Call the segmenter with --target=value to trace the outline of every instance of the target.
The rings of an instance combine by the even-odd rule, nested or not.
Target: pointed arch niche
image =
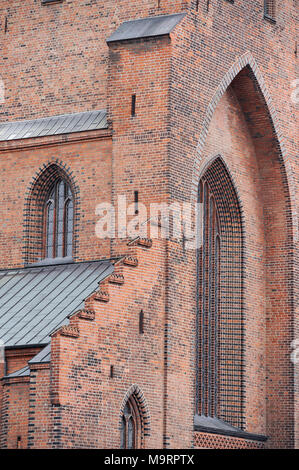
[[[76,247],[76,225],[78,218],[79,191],[69,170],[62,162],[56,161],[43,166],[36,174],[28,189],[28,194],[25,206],[24,223],[24,260],[25,264],[30,264],[46,260],[53,262],[57,259],[61,259],[70,260],[74,258]]]
[[[229,320],[242,301],[242,328],[230,330],[232,351],[234,341],[238,341],[238,335],[242,335],[242,346],[239,342],[242,367],[238,369],[239,354],[232,355],[230,367],[233,373],[229,374],[220,365],[218,383],[217,418],[251,433],[270,436],[270,446],[292,447],[294,438],[294,371],[290,357],[293,334],[293,230],[296,223],[292,208],[291,173],[286,163],[280,142],[275,113],[263,80],[253,59],[247,55],[238,61],[224,78],[209,107],[201,135],[193,178],[193,198],[197,200],[199,188],[207,174],[222,198],[227,201],[226,194],[227,181],[225,175],[218,171],[215,156],[220,156],[232,178],[242,210],[243,239],[243,268],[236,273],[235,283],[243,286],[239,296],[233,289],[220,293]],[[198,378],[201,373],[200,355],[201,351],[200,343],[202,323],[198,315]],[[197,379],[197,414],[202,415],[202,406],[200,402],[202,387]],[[220,284],[227,283],[227,268],[221,267]],[[235,264],[237,253],[233,249],[230,261]],[[234,392],[234,382],[240,385]],[[210,412],[206,407],[204,414],[209,416]]]

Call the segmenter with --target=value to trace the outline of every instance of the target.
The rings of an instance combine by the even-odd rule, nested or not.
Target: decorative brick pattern
[[[90,310],[81,310],[79,313],[79,317],[82,319],[93,321],[95,318],[95,312],[94,312]]]
[[[79,336],[79,329],[77,328],[72,327],[68,325],[69,326],[62,326],[59,331],[62,336],[65,336],[74,338],[78,338]]]
[[[99,293],[98,291],[94,297],[94,299],[100,301],[105,302],[109,302],[109,294],[107,292],[100,290]]]
[[[197,449],[264,449],[265,447],[264,443],[256,441],[252,441],[233,437],[219,435],[215,434],[201,433],[194,433],[194,448]]]
[[[122,274],[111,274],[113,275],[109,276],[109,281],[110,283],[122,285],[125,282],[124,277]]]

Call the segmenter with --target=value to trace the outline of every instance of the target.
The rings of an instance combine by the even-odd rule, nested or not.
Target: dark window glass
[[[207,182],[201,180],[199,188],[199,202],[203,203],[203,243],[198,255],[199,269],[199,284],[200,310],[200,353],[199,362],[200,378],[199,382],[200,390],[200,414],[207,416],[217,416],[217,376],[218,344],[218,324],[219,290],[220,252],[221,245],[220,230],[218,217],[218,213],[213,194]]]
[[[64,208],[64,222],[65,230],[64,247],[64,251],[67,257],[68,256],[72,256],[72,246],[73,224],[73,202],[68,196],[68,198],[65,203]]]
[[[136,446],[134,444],[135,432],[135,428],[132,416],[128,419],[128,449],[132,449]]]
[[[73,209],[73,202],[72,193],[68,184],[62,180],[58,180],[51,189],[45,205],[45,241],[44,258],[71,257],[72,255],[73,225],[74,212]]]
[[[51,257],[53,252],[54,238],[54,202],[53,200],[49,200],[46,207],[47,220],[46,235],[46,257]]]
[[[123,450],[126,446],[126,420],[124,414],[122,418],[121,433],[121,447]]]
[[[138,434],[140,431],[140,418],[137,405],[133,396],[128,401],[124,409],[122,418],[121,435],[121,448],[128,449],[133,449],[138,447]]]

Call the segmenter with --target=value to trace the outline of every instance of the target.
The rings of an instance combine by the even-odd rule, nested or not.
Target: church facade
[[[101,1],[6,0],[1,2],[0,137],[1,220],[0,237],[0,342],[2,353],[0,368],[0,448],[169,448],[229,448],[233,449],[292,448],[299,447],[298,306],[298,187],[297,128],[298,96],[296,31],[298,15],[294,0],[137,0]],[[200,243],[192,243],[186,229],[200,235]],[[186,215],[188,208],[199,208],[200,225],[192,211]]]

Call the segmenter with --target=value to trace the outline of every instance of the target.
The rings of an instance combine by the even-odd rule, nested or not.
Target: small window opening
[[[134,191],[134,196],[135,212],[136,216],[139,212],[138,207],[139,199],[139,195],[138,191]]]
[[[139,314],[139,333],[142,334],[144,333],[144,313],[142,309]]]
[[[136,114],[136,94],[133,94],[132,96],[131,111],[131,115],[133,118]]]

